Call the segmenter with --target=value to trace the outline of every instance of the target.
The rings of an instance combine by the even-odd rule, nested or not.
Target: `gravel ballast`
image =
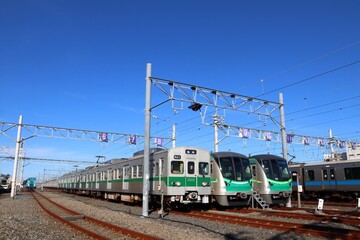
[[[101,201],[96,199],[66,194],[62,193],[44,192],[44,194],[52,200],[82,214],[91,216],[116,225],[165,239],[190,239],[194,240],[199,239],[269,239],[273,240],[280,239],[296,239],[300,240],[325,239],[312,237],[308,235],[300,235],[290,232],[282,232],[259,228],[253,228],[237,225],[221,223],[176,215],[171,213],[163,218],[159,217],[157,212],[153,212],[146,218],[141,216],[142,211],[141,207],[128,206],[123,204]],[[25,192],[20,192],[12,200],[9,194],[0,194],[0,201],[1,206],[0,211],[1,219],[0,225],[1,239],[89,239],[88,237],[66,226],[53,218],[43,211],[29,193]]]

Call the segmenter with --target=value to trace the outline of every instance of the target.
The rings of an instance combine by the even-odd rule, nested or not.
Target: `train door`
[[[159,158],[159,161],[155,163],[153,167],[154,175],[154,179],[158,179],[158,181],[153,181],[153,189],[157,191],[161,191],[165,189],[165,186],[163,182],[163,158]]]
[[[130,166],[127,166],[123,167],[123,176],[122,189],[125,190],[129,190],[129,181],[131,174],[131,168]]]
[[[86,181],[85,179],[86,183],[85,186],[86,184],[85,188],[88,189],[89,189],[89,184],[90,178],[89,180],[89,175],[87,172],[86,177]]]
[[[111,189],[112,187],[112,182],[113,176],[112,171],[111,169],[107,171],[107,189]]]
[[[330,190],[334,190],[336,189],[335,172],[334,168],[326,168],[328,169],[323,169],[321,170],[322,174],[322,190],[326,191]]]
[[[95,189],[99,189],[100,174],[100,172],[96,172],[95,181]]]
[[[187,170],[185,174],[185,186],[189,187],[193,187],[197,186],[197,178],[195,176],[195,166],[196,166],[194,161],[188,161],[187,164]]]

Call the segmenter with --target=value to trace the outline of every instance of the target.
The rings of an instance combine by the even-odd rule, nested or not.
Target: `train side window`
[[[155,164],[155,176],[159,176],[159,164],[157,161]]]
[[[140,179],[143,175],[143,166],[142,165],[138,165],[138,176]]]
[[[171,173],[178,174],[183,174],[184,172],[184,162],[182,161],[172,161],[171,164]]]
[[[189,174],[194,174],[195,170],[194,166],[195,166],[194,162],[190,162],[190,160],[187,165],[188,165],[187,168],[188,175]]]
[[[308,170],[307,173],[307,181],[314,181],[315,179],[314,170]]]
[[[357,167],[353,168],[344,168],[345,175],[345,179],[360,179],[360,167]]]
[[[131,170],[130,177],[131,178],[135,178],[136,176],[136,168],[135,170],[133,166],[132,165],[130,172]]]

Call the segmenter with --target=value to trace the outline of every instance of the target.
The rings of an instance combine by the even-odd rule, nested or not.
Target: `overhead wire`
[[[358,60],[356,61],[342,66],[326,71],[321,73],[304,79],[300,80],[290,84],[285,85],[285,86],[274,89],[270,91],[264,93],[256,97],[258,97],[263,96],[271,93],[276,92],[283,89],[297,85],[301,83],[303,83],[312,79],[320,77],[336,71],[352,66],[356,64],[360,63],[360,60]]]
[[[282,75],[283,74],[289,72],[293,70],[318,61],[323,58],[328,57],[334,54],[342,51],[360,44],[360,41],[356,41],[354,42],[342,47],[316,57],[307,61],[288,68],[278,73],[262,79],[261,81],[264,81],[262,80],[267,79]]]

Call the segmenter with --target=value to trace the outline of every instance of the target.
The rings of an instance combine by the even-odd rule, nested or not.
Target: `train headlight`
[[[173,187],[174,186],[178,186],[177,187],[181,186],[181,184],[178,180],[177,182],[172,182]]]
[[[210,183],[208,182],[202,182],[202,185],[203,187],[210,186]]]

